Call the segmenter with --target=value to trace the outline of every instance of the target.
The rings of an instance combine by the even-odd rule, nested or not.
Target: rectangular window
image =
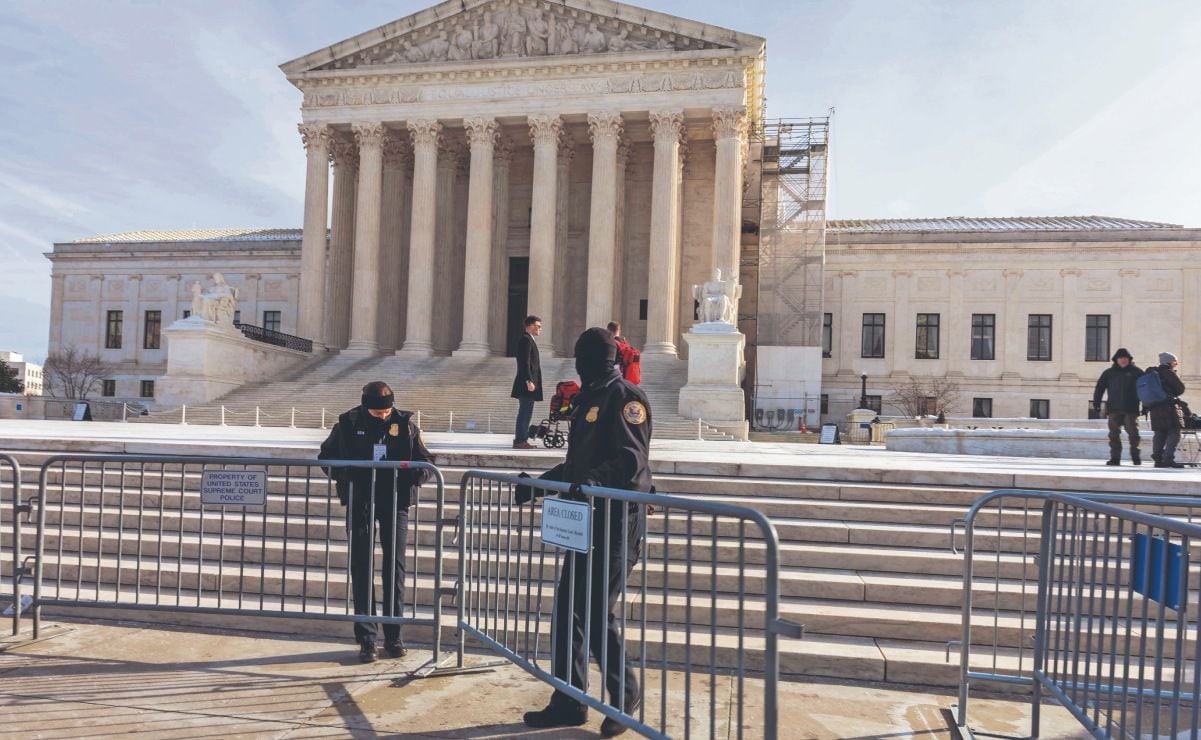
[[[140,394],[142,398],[154,398],[154,392],[155,380],[141,380],[141,392]]]
[[[1028,361],[1052,361],[1052,316],[1047,314],[1030,314],[1028,320]]]
[[[829,413],[828,408],[828,394],[821,394],[820,399],[820,414],[825,415]]]
[[[882,396],[878,395],[868,395],[865,397],[866,401],[866,408],[870,409],[878,414],[882,413]]]
[[[1049,404],[1049,399],[1031,399],[1030,404],[1030,417],[1037,419],[1050,419]]]
[[[919,416],[933,416],[938,414],[937,402],[937,398],[933,397],[923,397],[919,405]]]
[[[1110,315],[1086,315],[1086,337],[1085,360],[1092,362],[1105,362],[1110,360]]]
[[[105,349],[122,349],[123,316],[123,312],[119,310],[111,310],[107,312],[105,343]]]
[[[832,357],[832,331],[833,317],[832,313],[823,313],[822,341],[822,357],[827,358]]]
[[[263,327],[265,330],[279,332],[281,324],[281,311],[264,311],[263,316]]]
[[[917,322],[915,352],[915,359],[939,359],[939,344],[940,314],[920,313],[917,316]]]
[[[241,324],[241,310],[235,310],[234,315],[233,322],[236,326]]]
[[[116,394],[116,387],[114,379],[104,379],[101,381],[102,387],[101,395],[105,397],[114,397]]]
[[[885,314],[881,313],[863,313],[861,357],[866,358],[885,358]]]
[[[182,318],[186,319],[190,317],[191,315],[191,311],[186,309],[183,312]]]
[[[992,398],[973,398],[973,418],[992,418]]]
[[[639,299],[639,320],[646,321],[648,314],[648,299]],[[694,301],[694,320],[699,320],[699,302]]]
[[[146,310],[144,320],[144,349],[159,349],[161,340],[161,311],[157,310]]]
[[[995,360],[995,335],[996,319],[995,314],[972,314],[971,360]]]

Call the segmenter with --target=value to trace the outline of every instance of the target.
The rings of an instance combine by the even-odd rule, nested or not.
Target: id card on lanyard
[[[373,445],[373,454],[372,461],[381,461],[385,459],[387,452],[386,443],[385,445],[382,441]]]

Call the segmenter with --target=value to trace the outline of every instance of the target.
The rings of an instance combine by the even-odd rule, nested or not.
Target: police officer
[[[372,575],[373,539],[376,521],[383,555],[384,616],[400,616],[402,612],[408,513],[420,486],[431,478],[430,470],[380,470],[336,467],[327,471],[335,481],[339,501],[348,508],[350,539],[351,576],[355,615],[376,614],[375,591]],[[395,409],[393,392],[385,382],[373,381],[362,388],[361,405],[342,414],[321,447],[318,459],[344,460],[432,461],[432,456],[422,442],[420,430],[412,420],[412,413]],[[359,662],[370,663],[376,659],[376,623],[356,621],[353,632],[360,647]],[[386,654],[393,658],[404,657],[406,650],[397,624],[384,624]]]
[[[570,553],[564,562],[556,594],[556,609],[553,622],[555,652],[553,659],[553,675],[582,690],[587,673],[589,650],[601,666],[610,703],[629,714],[641,705],[641,692],[629,660],[614,609],[625,582],[642,553],[644,532],[637,506],[597,497],[593,499],[591,573],[586,554]],[[581,334],[575,345],[575,363],[582,387],[575,401],[566,460],[540,477],[573,485],[571,496],[582,496],[577,487],[586,485],[645,492],[653,491],[648,456],[652,425],[647,395],[637,386],[623,379],[614,365],[617,347],[612,332],[592,327]],[[577,726],[586,723],[587,707],[557,689],[545,709],[525,713],[523,722],[531,728]],[[607,717],[600,730],[608,738],[625,732],[625,726]],[[534,491],[522,485],[515,491],[518,504],[531,500]],[[586,615],[589,589],[591,593],[591,615]],[[587,628],[590,644],[583,644]]]

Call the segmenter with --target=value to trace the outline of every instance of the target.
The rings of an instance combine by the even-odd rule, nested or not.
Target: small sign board
[[[89,404],[85,402],[75,403],[73,414],[73,421],[92,421],[92,417]]]
[[[228,506],[266,506],[266,471],[226,470],[207,470],[202,473],[201,488],[201,496],[202,504]]]
[[[821,433],[819,441],[820,444],[840,444],[839,432],[837,424],[829,423],[821,426]]]
[[[1181,581],[1184,553],[1181,545],[1167,542],[1163,537],[1149,537],[1144,532],[1133,536],[1130,582],[1132,590],[1173,610],[1181,610]]]
[[[541,536],[543,541],[567,550],[582,553],[588,553],[591,537],[591,518],[592,508],[590,503],[585,501],[573,501],[547,497],[543,502],[541,525]]]

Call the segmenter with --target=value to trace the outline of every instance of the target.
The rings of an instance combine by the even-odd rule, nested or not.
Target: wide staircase
[[[785,674],[946,686],[957,682],[955,654],[947,662],[947,642],[959,639],[963,561],[949,547],[948,527],[985,491],[967,484],[937,486],[902,483],[717,477],[675,474],[655,476],[659,491],[754,508],[772,518],[781,539],[781,616],[806,625],[805,640],[781,640],[781,669]],[[151,599],[156,582],[169,599],[208,604],[218,580],[228,597],[240,589],[250,604],[258,604],[258,592],[287,593],[291,605],[304,598],[345,604],[345,546],[340,508],[317,483],[306,497],[295,482],[288,488],[275,470],[266,514],[254,511],[248,530],[255,546],[246,551],[229,545],[237,523],[222,531],[228,538],[223,550],[211,521],[202,535],[193,468],[181,499],[175,474],[165,496],[156,495],[162,484],[155,476],[142,488],[140,473],[131,466],[119,480],[112,466],[104,476],[105,496],[100,495],[102,473],[95,469],[68,487],[68,500],[84,500],[83,516],[48,509],[47,577],[63,576],[62,593],[73,594],[82,569],[84,583],[95,571],[113,589],[120,569],[127,599],[139,580],[143,599]],[[706,620],[715,594],[718,648],[728,657],[740,619],[751,625],[763,609],[764,551],[759,540],[738,546],[738,527],[722,523],[714,533],[704,518],[658,512],[649,521],[647,611],[654,620],[666,614],[669,647],[708,645],[709,634],[687,629],[686,603],[695,619]],[[1033,603],[1033,585],[1021,581],[1035,576],[1034,559],[1023,560],[1021,535],[1032,519],[1017,512],[985,517],[986,541],[1000,547],[980,566],[1002,575],[976,584],[976,603],[987,617],[971,637],[981,653],[996,654],[1000,665],[1017,666],[1019,648],[1028,667],[1031,621],[1020,609]],[[428,511],[416,527],[420,550],[417,591],[424,614],[429,612],[433,594],[434,522]],[[465,467],[447,455],[448,517],[457,513],[458,483]],[[16,453],[26,470],[25,497],[36,494],[36,471],[47,452]],[[747,643],[748,666],[761,665],[763,642],[753,637]],[[448,546],[441,561],[450,575],[459,569],[457,549]],[[5,583],[10,585],[11,538],[4,530]],[[745,601],[739,601],[738,560],[746,562]],[[313,622],[314,630],[349,634],[349,628]],[[34,545],[32,526],[22,536],[26,555]],[[139,529],[134,513],[140,499],[147,512]],[[180,616],[148,612],[139,618],[177,620]],[[204,600],[193,590],[202,576],[208,585]],[[640,574],[637,570],[630,591],[636,601]],[[542,571],[548,590],[555,574]],[[67,525],[59,536],[58,521]]]
[[[166,423],[212,424],[315,427],[332,425],[339,413],[358,404],[362,385],[380,379],[392,385],[399,407],[420,413],[422,428],[440,432],[511,433],[516,415],[516,402],[510,396],[515,361],[498,357],[476,360],[449,357],[411,358],[388,356],[362,359],[333,354],[315,359],[283,378],[249,384],[205,405],[151,411],[148,415],[130,417],[131,421]],[[728,435],[703,423],[676,414],[680,389],[686,381],[686,363],[675,359],[647,357],[643,362],[642,388],[647,394],[653,414],[654,436],[660,439],[731,439]],[[533,424],[549,416],[549,402],[557,381],[577,379],[572,358],[543,358],[544,401],[536,406]]]

